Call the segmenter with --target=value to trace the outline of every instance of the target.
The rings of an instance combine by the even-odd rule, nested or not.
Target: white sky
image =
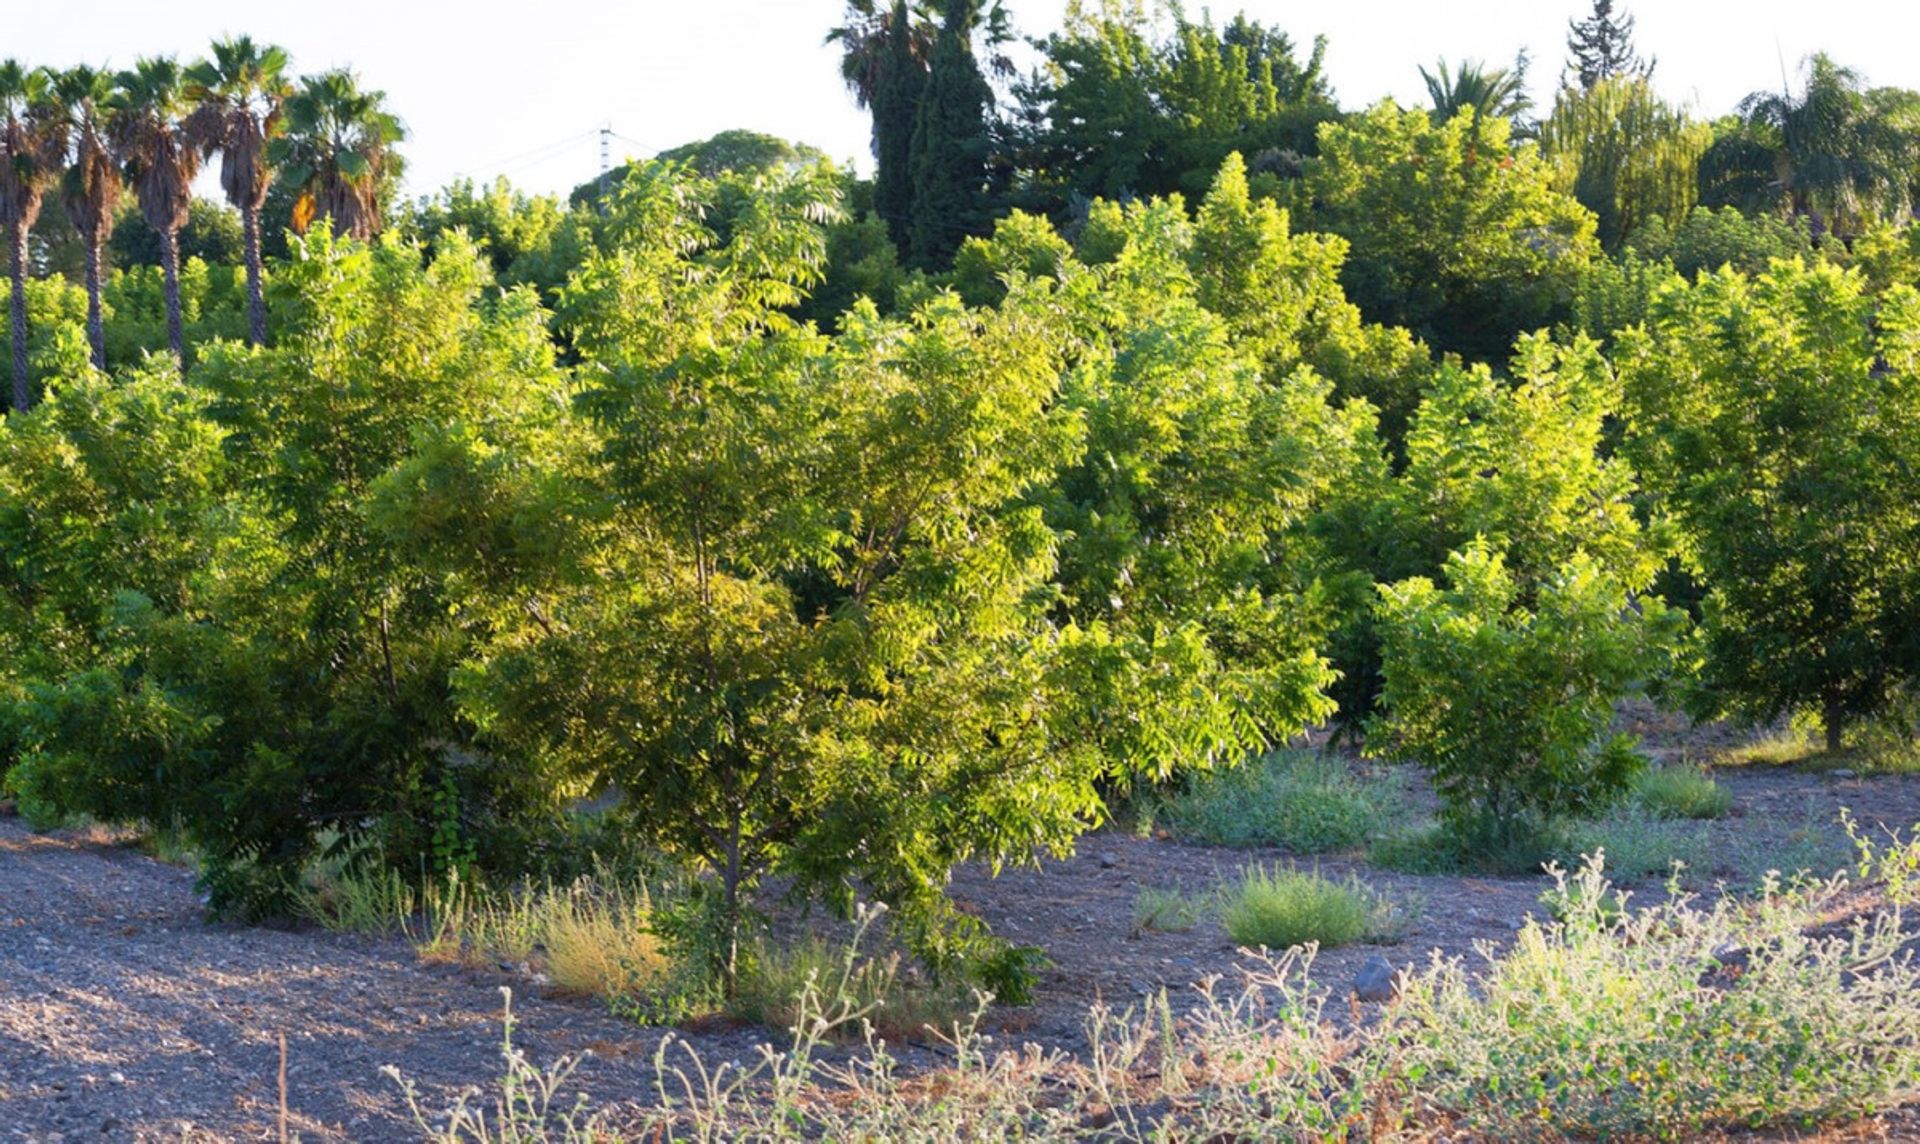
[[[351,63],[408,124],[409,191],[431,191],[457,175],[507,175],[530,190],[563,191],[598,171],[598,126],[612,125],[614,162],[740,126],[811,143],[835,157],[867,165],[868,124],[839,84],[836,53],[821,40],[842,14],[843,0],[330,0],[320,3],[279,0],[0,0],[0,51],[32,64],[106,63],[122,67],[142,53],[197,54],[216,35],[243,32],[287,46],[301,72]],[[1639,0],[1631,5],[1641,51],[1658,57],[1657,83],[1668,96],[1690,99],[1703,114],[1722,114],[1749,90],[1780,85],[1782,58],[1794,73],[1802,56],[1824,49],[1877,84],[1920,88],[1920,0]],[[1588,0],[1360,0],[1312,5],[1282,0],[1210,4],[1222,20],[1241,9],[1308,44],[1317,32],[1329,36],[1327,69],[1342,106],[1358,107],[1389,93],[1410,104],[1424,99],[1417,65],[1473,57],[1504,65],[1523,44],[1533,49],[1535,99],[1549,99],[1563,62],[1566,20],[1588,11]],[[1021,33],[1040,34],[1056,28],[1065,0],[1007,0]]]

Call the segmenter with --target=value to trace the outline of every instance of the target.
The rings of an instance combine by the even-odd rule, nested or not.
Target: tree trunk
[[[737,843],[729,857],[728,867],[723,873],[723,896],[718,955],[722,994],[726,1000],[731,1001],[737,997],[737,982],[741,921],[740,893],[742,880]]]
[[[1843,732],[1845,717],[1840,701],[1837,697],[1829,697],[1826,701],[1823,713],[1823,719],[1825,734],[1825,749],[1827,754],[1832,755],[1840,753],[1843,748]]]
[[[255,346],[264,345],[266,334],[266,314],[263,292],[263,271],[261,247],[261,211],[257,206],[243,212],[249,316],[249,343]]]
[[[96,228],[83,236],[85,249],[85,284],[88,297],[87,329],[94,368],[104,372],[106,368],[101,276],[103,252],[102,230]]]
[[[13,406],[18,411],[24,413],[30,408],[32,401],[28,362],[27,339],[28,330],[26,289],[28,250],[27,226],[22,222],[16,222],[10,229],[11,249],[10,273],[11,277],[10,313],[13,366]]]
[[[185,368],[181,299],[180,297],[178,227],[170,227],[160,230],[161,254],[167,312],[167,327],[170,350],[183,373]]]

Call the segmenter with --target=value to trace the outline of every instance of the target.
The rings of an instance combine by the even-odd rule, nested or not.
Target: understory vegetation
[[[816,976],[803,992],[790,1043],[749,1062],[705,1062],[684,1042],[661,1046],[658,1111],[611,1120],[565,1088],[571,1060],[538,1066],[513,1045],[509,1023],[499,1094],[470,1090],[452,1109],[425,1108],[400,1069],[391,1069],[424,1134],[435,1140],[611,1140],[1001,1139],[1141,1141],[1173,1138],[1426,1139],[1440,1131],[1503,1138],[1688,1138],[1712,1129],[1798,1126],[1868,1114],[1910,1100],[1920,1083],[1920,1051],[1911,1036],[1920,971],[1905,954],[1904,907],[1914,899],[1914,844],[1865,842],[1859,881],[1764,882],[1754,893],[1702,903],[1681,893],[1642,909],[1611,887],[1597,858],[1571,873],[1554,868],[1553,918],[1528,921],[1507,949],[1484,948],[1481,965],[1440,958],[1406,973],[1378,1020],[1339,1033],[1319,1018],[1327,996],[1311,982],[1312,947],[1271,958],[1237,983],[1209,981],[1177,1013],[1164,995],[1125,1012],[1096,1007],[1088,1016],[1086,1054],[996,1049],[968,1019],[949,1026],[954,1065],[930,1078],[906,1074],[872,1026],[873,1001],[846,986],[851,969]],[[1838,923],[1823,922],[1833,905],[1870,890],[1885,909]],[[862,1031],[853,1057],[824,1057],[819,1049],[849,1028]]]

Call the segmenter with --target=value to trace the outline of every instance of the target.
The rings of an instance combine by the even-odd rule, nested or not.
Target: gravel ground
[[[402,941],[204,923],[191,874],[97,834],[34,835],[17,819],[0,817],[0,1140],[278,1140],[279,1037],[287,1038],[287,1127],[307,1141],[418,1139],[397,1091],[380,1066],[396,1063],[421,1086],[428,1108],[442,1108],[459,1089],[497,1075],[502,985],[514,987],[519,1043],[536,1062],[591,1049],[575,1080],[602,1108],[648,1101],[654,1091],[653,1056],[662,1034],[608,1016],[593,1003],[548,997],[523,975],[425,963]],[[954,898],[1008,937],[1044,946],[1055,962],[1041,981],[1037,1006],[999,1015],[1000,1041],[1078,1048],[1085,1008],[1097,998],[1123,1005],[1165,985],[1177,1001],[1208,974],[1231,975],[1244,958],[1211,920],[1181,935],[1134,931],[1132,901],[1140,886],[1205,886],[1252,863],[1291,861],[1283,855],[1210,849],[1107,833],[1087,839],[1078,857],[992,877],[974,868],[956,874]],[[1439,954],[1472,958],[1477,943],[1502,943],[1537,904],[1543,878],[1415,878],[1375,870],[1351,857],[1305,861],[1341,877],[1350,872],[1424,905],[1404,945],[1331,950],[1316,965],[1315,978],[1340,994],[1361,962],[1379,953],[1400,966]],[[1734,815],[1712,826],[1716,853],[1784,848],[1847,805],[1864,824],[1908,829],[1920,822],[1920,775],[1856,779],[1752,768],[1721,774],[1736,798]],[[749,1059],[765,1032],[747,1027],[705,1026],[683,1034],[708,1059]],[[1902,1116],[1819,1137],[1920,1139],[1920,1123]],[[937,1063],[930,1052],[906,1050],[909,1066]],[[1835,853],[1829,827],[1816,830],[1827,854]],[[1351,1010],[1337,1003],[1329,1015],[1343,1021]]]
[[[69,837],[35,836],[18,819],[0,819],[0,1140],[278,1140],[279,1036],[287,1038],[288,1128],[308,1141],[418,1139],[394,1085],[379,1069],[395,1063],[420,1084],[429,1108],[440,1108],[461,1086],[490,1079],[497,1070],[503,975],[421,963],[404,943],[333,935],[205,925],[190,873],[122,847]],[[594,1093],[651,1093],[651,1057],[660,1034],[609,1017],[591,1005],[544,999],[517,988],[514,1013],[524,1024],[520,1041],[538,1061],[592,1047],[596,1053],[576,1075]],[[703,1049],[745,1057],[758,1037],[737,1030],[703,1035]]]

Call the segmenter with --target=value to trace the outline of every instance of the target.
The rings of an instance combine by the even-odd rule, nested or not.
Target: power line
[[[590,129],[571,136],[514,154],[491,163],[474,165],[456,172],[457,176],[474,173],[499,172],[511,165],[518,167],[525,165],[525,161],[551,157],[567,147],[583,142],[595,134],[597,129]]]

